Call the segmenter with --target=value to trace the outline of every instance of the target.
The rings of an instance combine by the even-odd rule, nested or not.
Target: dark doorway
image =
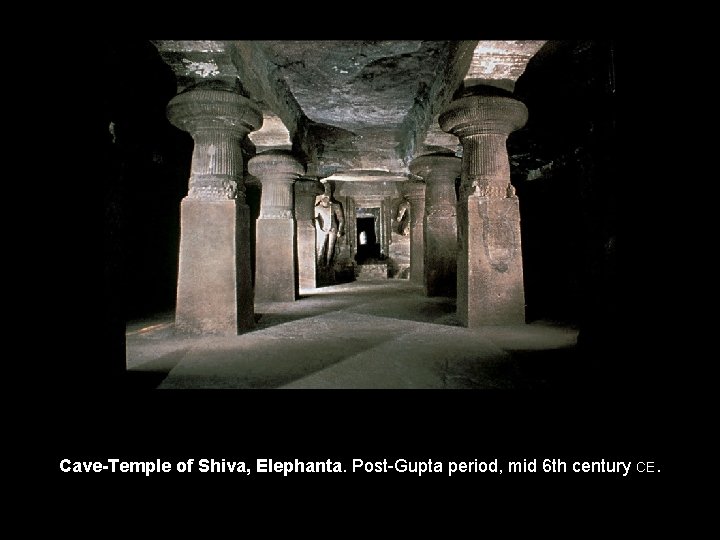
[[[356,259],[359,264],[361,264],[369,259],[378,259],[380,256],[380,245],[377,241],[375,229],[375,217],[362,217],[357,219],[357,252]]]

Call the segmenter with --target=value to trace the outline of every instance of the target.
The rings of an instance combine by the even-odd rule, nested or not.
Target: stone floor
[[[172,312],[150,319],[127,324],[126,345],[128,376],[138,387],[168,389],[517,389],[560,388],[574,385],[579,374],[575,351],[577,329],[541,321],[524,325],[489,327],[471,330],[460,326],[456,318],[454,298],[425,298],[421,289],[405,280],[387,280],[374,282],[359,282],[301,291],[301,299],[292,303],[256,304],[257,328],[241,335],[226,337],[201,337],[175,334]]]

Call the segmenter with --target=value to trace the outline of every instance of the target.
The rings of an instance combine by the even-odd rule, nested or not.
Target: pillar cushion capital
[[[474,95],[461,98],[452,102],[439,117],[439,126],[445,131],[462,138],[470,135],[487,134],[495,134],[508,135],[512,132],[523,127],[527,121],[528,113],[526,106],[521,102],[511,97],[486,95]]]
[[[416,158],[411,162],[409,168],[412,173],[423,178],[427,182],[428,178],[437,175],[454,179],[461,174],[461,159],[452,154],[446,153],[436,153],[423,155]]]
[[[211,88],[194,87],[177,95],[167,104],[167,116],[171,123],[177,127],[192,134],[198,131],[212,129],[228,130],[242,136],[261,127],[263,122],[263,117],[261,112],[251,100],[231,91]]]
[[[271,152],[259,154],[252,158],[248,162],[248,170],[253,176],[258,177],[261,181],[266,178],[275,178],[282,177],[294,179],[305,173],[305,168],[292,154],[284,152]]]

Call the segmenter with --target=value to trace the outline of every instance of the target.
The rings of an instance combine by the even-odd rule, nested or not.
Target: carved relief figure
[[[515,196],[515,192],[514,187],[510,184],[506,187],[493,184],[488,178],[478,178],[473,181],[471,185],[474,189],[474,195],[479,197],[502,198],[509,198]]]
[[[475,190],[474,194],[481,197],[485,197],[489,196],[490,192],[490,184],[488,179],[476,179],[472,182],[472,186]]]
[[[237,194],[237,182],[230,180],[223,181],[223,185],[226,197],[231,200],[236,198]]]
[[[408,211],[410,208],[410,201],[406,198],[401,201],[401,202],[398,208],[396,219],[397,222],[402,224],[398,228],[400,233],[405,236],[408,236],[410,232],[410,223]],[[403,224],[403,219],[405,220]]]
[[[329,195],[326,194],[319,197],[316,203],[314,213],[314,221],[316,229],[317,247],[317,257],[319,266],[329,268],[332,264],[337,236],[344,236],[344,228],[345,222],[342,204],[332,201]]]

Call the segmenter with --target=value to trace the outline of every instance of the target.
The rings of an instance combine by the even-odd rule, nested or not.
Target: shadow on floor
[[[537,323],[469,329],[460,327],[455,311],[455,299],[444,297],[425,297],[420,287],[389,282],[380,284],[358,283],[332,286],[295,302],[255,304],[256,328],[236,336],[188,336],[176,334],[167,317],[130,325],[126,334],[127,386],[132,389],[160,388],[175,389],[197,388],[259,389],[276,388],[361,388],[494,389],[549,390],[584,387],[594,373],[576,351],[577,332],[563,325]]]
[[[337,285],[313,290],[302,295],[300,299],[291,303],[268,303],[256,305],[256,328],[250,331],[266,329],[274,326],[317,316],[341,310],[349,312],[408,321],[431,323],[449,326],[461,326],[456,314],[456,299],[447,297],[425,297],[421,287],[401,282],[387,282],[378,284],[366,283],[353,283],[352,287],[348,285]],[[388,286],[392,291],[389,295]]]

